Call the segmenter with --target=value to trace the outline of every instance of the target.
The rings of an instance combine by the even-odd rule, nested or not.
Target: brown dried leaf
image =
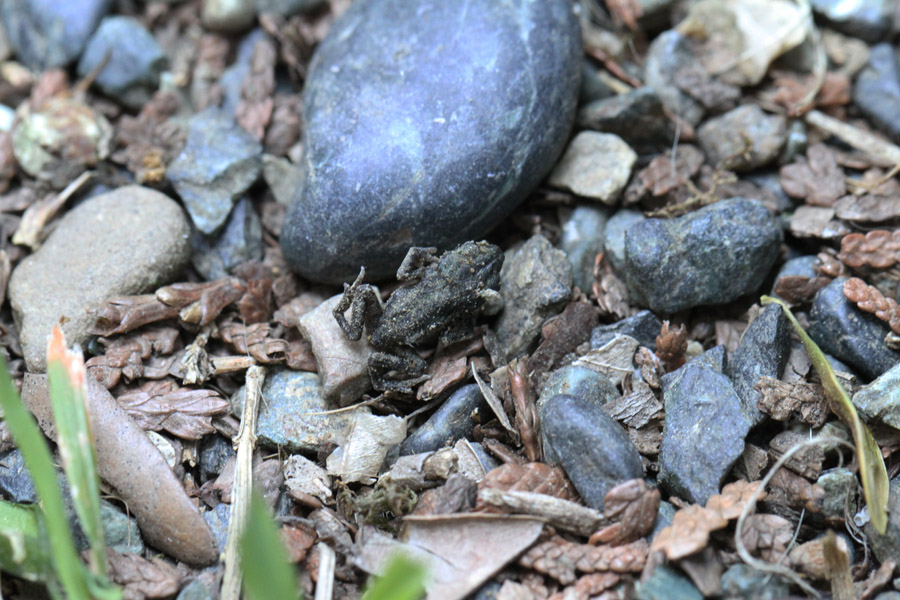
[[[663,413],[663,406],[649,386],[645,385],[635,388],[632,392],[606,402],[601,408],[610,416],[631,428],[642,428],[652,421],[661,420]]]
[[[790,229],[793,235],[802,238],[818,238],[826,240],[835,240],[849,233],[849,229],[845,223],[835,218],[834,209],[830,207],[812,206],[805,203],[796,209],[790,219]]]
[[[109,299],[100,307],[91,311],[96,317],[96,321],[89,331],[92,335],[109,336],[128,332],[148,324],[178,317],[178,309],[160,302],[154,295],[141,295]]]
[[[774,294],[780,297],[790,304],[794,305],[810,303],[817,292],[831,281],[829,278],[817,276],[812,278],[798,275],[786,275],[778,278],[773,290]]]
[[[224,308],[231,303],[240,299],[246,291],[244,284],[238,279],[232,277],[204,283],[177,283],[156,290],[156,298],[165,304],[181,310],[180,316],[183,321],[204,326],[215,320]]]
[[[790,521],[780,516],[769,514],[756,514],[748,516],[744,521],[741,533],[741,538],[747,550],[753,555],[758,556],[769,562],[776,562],[780,560],[786,551],[793,537],[793,527]]]
[[[757,403],[759,410],[767,414],[777,421],[787,421],[794,415],[802,422],[817,428],[824,424],[830,413],[821,384],[814,384],[801,381],[791,383],[783,382],[774,378],[764,376],[759,379],[753,388],[761,392],[762,396]]]
[[[624,482],[616,486],[607,493],[604,499],[604,516],[616,522],[602,529],[591,536],[589,540],[589,544],[606,543],[616,546],[644,537],[652,531],[656,521],[661,497],[658,489],[648,487],[644,479],[632,479]]]
[[[289,348],[289,344],[285,340],[269,337],[272,332],[272,327],[267,323],[259,323],[247,326],[241,323],[233,322],[226,322],[219,326],[219,334],[222,340],[233,347],[238,353],[249,354],[260,363],[269,364],[282,361]]]
[[[815,513],[820,511],[825,498],[825,490],[820,485],[812,483],[803,477],[787,469],[782,468],[777,471],[768,484],[768,494],[767,501],[772,504],[784,506],[798,510],[802,508]]]
[[[579,345],[589,340],[591,331],[599,324],[599,318],[596,308],[586,302],[576,301],[566,306],[562,313],[550,319],[544,323],[541,330],[542,340],[539,346],[527,360],[527,371],[531,373],[530,378],[533,384],[537,383],[543,374],[553,369],[565,355],[574,352]]]
[[[561,468],[549,466],[543,463],[532,462],[523,464],[505,464],[490,471],[485,476],[479,483],[479,488],[493,488],[505,491],[522,491],[543,494],[567,500],[574,500],[578,498],[577,493]],[[477,506],[476,510],[484,510],[485,506]]]
[[[873,314],[883,321],[887,322],[895,333],[900,333],[900,307],[894,299],[885,296],[874,286],[869,286],[861,279],[854,277],[844,281],[843,290],[845,297],[856,304],[862,310]]]
[[[266,129],[271,119],[274,106],[272,95],[274,91],[275,80],[276,47],[272,40],[264,35],[254,44],[249,63],[249,69],[244,79],[241,90],[241,98],[235,110],[235,118],[239,125],[258,140],[262,140],[265,134]]]
[[[704,156],[698,148],[691,145],[684,144],[676,146],[673,165],[672,152],[668,151],[656,157],[643,169],[637,173],[626,190],[624,204],[629,205],[636,204],[646,198],[659,198],[683,186],[697,174],[704,161]]]
[[[205,435],[216,431],[211,422],[213,416],[224,414],[229,410],[229,402],[221,397],[214,390],[180,388],[172,381],[149,381],[136,390],[128,391],[118,396],[117,401],[135,420],[144,430],[165,431],[184,439],[200,439]]]
[[[841,238],[841,249],[839,258],[843,263],[852,268],[859,268],[865,266],[876,268],[888,268],[900,261],[900,230],[895,231],[881,230],[874,230],[865,234],[859,233],[851,233]]]
[[[751,482],[739,480],[725,485],[720,494],[711,496],[707,502],[706,509],[718,512],[724,518],[730,520],[737,519],[760,487],[760,482],[757,481]],[[759,496],[760,500],[766,497],[764,493]]]
[[[684,354],[687,348],[687,328],[682,324],[671,329],[669,320],[665,320],[662,325],[660,333],[656,338],[656,354],[665,364],[667,371],[673,371],[684,364]]]
[[[507,366],[507,371],[510,382],[511,393],[515,410],[515,421],[517,430],[529,461],[535,462],[541,460],[541,444],[538,436],[539,426],[539,419],[532,386],[528,378],[525,363],[515,360]]]
[[[552,577],[561,583],[567,585],[575,582],[575,572],[588,573],[610,571],[618,573],[639,572],[643,569],[650,548],[645,540],[639,540],[623,546],[594,546],[587,544],[576,544],[557,536],[530,548],[519,560],[520,565]]]
[[[893,573],[897,566],[897,562],[893,559],[889,558],[880,565],[877,570],[871,572],[866,580],[855,583],[856,597],[860,600],[866,600],[874,596],[893,579]]]
[[[241,318],[245,324],[250,325],[268,321],[272,316],[274,309],[272,294],[273,281],[270,279],[253,279],[247,282],[247,290],[237,304]]]
[[[826,277],[835,278],[847,276],[849,272],[847,265],[837,258],[835,251],[830,248],[826,248],[817,254],[817,262],[814,266],[814,271],[819,274]]]
[[[893,220],[900,217],[900,196],[885,197],[870,194],[866,194],[861,196],[849,195],[839,198],[834,205],[836,216],[842,219],[864,223],[879,223]]]
[[[594,267],[594,281],[592,293],[596,297],[601,316],[620,320],[632,315],[637,311],[629,305],[629,295],[625,283],[616,276],[608,262],[604,260],[602,254],[598,254]]]
[[[119,148],[111,157],[113,161],[123,165],[134,174],[137,183],[160,183],[164,181],[168,164],[182,151],[186,138],[186,132],[168,119],[181,109],[181,102],[177,93],[160,91],[155,94],[149,103],[144,105],[137,117],[125,115],[119,120],[116,130],[116,143]],[[227,53],[227,41],[223,41]]]
[[[426,374],[430,377],[417,391],[417,400],[428,401],[438,397],[465,379],[468,373],[468,357],[478,352],[483,348],[482,336],[476,336],[469,340],[446,347],[441,345],[427,367]]]
[[[825,558],[825,538],[821,537],[807,542],[793,548],[788,555],[789,563],[793,568],[800,571],[809,577],[816,580],[823,581],[828,579],[829,572]]]
[[[784,466],[798,474],[811,480],[817,480],[822,470],[825,457],[824,449],[818,445],[808,445],[792,455]],[[792,448],[808,439],[806,435],[788,430],[778,433],[769,443],[769,452],[775,462]]]
[[[109,549],[108,554],[109,575],[114,582],[124,587],[123,593],[126,599],[141,600],[145,598],[165,598],[173,596],[178,592],[182,576],[175,567],[159,558],[148,560],[138,555],[130,553],[120,553]]]
[[[836,200],[846,193],[846,189],[843,172],[839,166],[832,150],[822,143],[811,146],[808,150],[806,158],[798,158],[797,162],[782,167],[780,172],[782,189],[791,197],[805,199],[809,205],[829,207],[834,205]]]
[[[552,595],[549,600],[590,600],[603,592],[612,588],[621,580],[621,576],[613,572],[600,572],[582,576],[571,586],[563,590]],[[501,596],[498,593],[497,599],[501,600]]]

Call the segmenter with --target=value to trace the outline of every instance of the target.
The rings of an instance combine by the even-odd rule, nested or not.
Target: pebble
[[[604,78],[600,76],[600,71],[596,69],[585,60],[582,65],[582,80],[579,95],[579,105],[585,104],[595,100],[604,99],[615,95],[615,91],[611,89]]]
[[[76,59],[82,51],[89,38],[111,6],[111,0],[4,0],[0,5],[0,13],[11,46],[18,60],[34,72],[65,66]]]
[[[598,326],[591,331],[591,348],[600,349],[618,335],[624,335],[634,338],[643,346],[656,350],[656,338],[659,334],[663,323],[649,310],[643,310],[631,316],[611,324]]]
[[[666,565],[658,565],[649,575],[636,585],[636,596],[638,600],[703,600],[703,595],[688,578],[673,568]]]
[[[256,9],[258,14],[270,13],[279,15],[283,17],[290,17],[299,14],[305,14],[313,12],[327,5],[327,0],[256,0]]]
[[[561,239],[559,243],[560,249],[566,253],[573,270],[573,283],[586,293],[590,293],[594,280],[593,272],[596,255],[604,250],[605,229],[609,213],[605,209],[587,205],[580,205],[573,210],[563,223]]]
[[[742,563],[731,565],[721,576],[722,596],[731,600],[780,600],[790,597],[790,582],[780,576],[764,572]]]
[[[536,403],[539,408],[552,398],[559,395],[565,395],[574,396],[587,401],[600,408],[609,401],[620,395],[616,387],[608,378],[594,370],[581,365],[568,365],[552,372],[542,386]]]
[[[766,418],[757,406],[762,394],[753,388],[761,377],[779,378],[786,364],[790,351],[792,329],[782,308],[773,304],[764,308],[746,329],[736,350],[731,357],[726,368],[726,374],[731,378],[734,388],[741,400],[745,415],[754,427]]]
[[[867,65],[858,73],[853,90],[853,101],[863,114],[867,117],[878,127],[896,138],[900,137],[900,121],[896,118],[900,111],[900,64],[891,44],[883,43],[871,48]]]
[[[227,541],[231,514],[231,504],[221,503],[212,509],[203,513],[203,517],[211,530],[218,546],[220,553],[224,552]]]
[[[202,276],[211,281],[228,276],[232,268],[246,261],[262,259],[263,255],[263,233],[261,221],[249,199],[245,197],[236,203],[225,225],[220,233],[208,237],[195,230],[190,238],[193,251],[191,260],[194,267]]]
[[[209,30],[224,33],[235,33],[249,29],[256,22],[256,0],[205,0],[202,6],[201,15],[201,22],[204,27]]]
[[[611,216],[607,222],[604,234],[605,256],[616,273],[625,274],[625,233],[635,224],[646,219],[642,212],[629,209],[619,209]]]
[[[705,111],[701,104],[683,92],[675,82],[675,75],[680,69],[699,66],[690,48],[688,39],[675,29],[664,32],[657,36],[649,46],[645,60],[644,75],[645,84],[656,92],[666,110],[671,114],[677,116],[693,126],[699,125]]]
[[[879,534],[870,521],[863,527],[863,531],[868,538],[869,546],[880,564],[891,558],[900,565],[900,477],[896,477],[890,481],[888,501],[888,521],[887,528],[884,534]]]
[[[44,372],[47,337],[55,323],[66,317],[62,327],[67,343],[85,345],[89,338],[88,330],[96,319],[87,311],[111,297],[145,293],[175,279],[187,264],[190,256],[188,240],[190,227],[179,205],[160,192],[137,186],[126,186],[84,201],[65,215],[40,249],[20,262],[12,274],[8,291],[14,317],[18,326],[25,360],[30,372]]]
[[[183,201],[197,229],[206,234],[212,234],[226,221],[234,203],[256,180],[261,170],[262,146],[255,138],[238,126],[233,117],[217,108],[210,108],[193,116],[189,121],[186,145],[180,155],[172,162],[167,171],[168,177],[176,191]]]
[[[473,419],[473,413],[484,404],[483,396],[477,384],[470,384],[461,387],[450,395],[430,417],[414,432],[401,443],[398,455],[403,456],[434,451],[467,437],[471,434],[476,423]]]
[[[304,160],[306,177],[286,221],[281,241],[285,257],[296,271],[313,280],[337,283],[352,280],[364,263],[371,280],[391,278],[410,246],[454,247],[464,240],[478,239],[506,217],[545,178],[567,143],[578,96],[583,56],[578,22],[568,0],[502,4],[492,0],[422,3],[417,0],[386,0],[355,3],[336,21],[314,55],[304,89]]]
[[[213,594],[203,581],[196,579],[186,585],[181,590],[175,600],[214,600],[215,596]]]
[[[704,505],[709,497],[719,492],[720,486],[734,463],[742,454],[751,424],[743,412],[741,401],[728,377],[721,373],[724,349],[720,346],[689,362],[676,371],[663,377],[663,397],[665,405],[665,421],[659,453],[659,483],[668,491],[692,503]]]
[[[165,53],[150,32],[134,17],[114,16],[105,18],[89,40],[78,64],[78,75],[83,78],[92,72],[108,57],[108,61],[93,83],[104,93],[130,108],[138,109],[148,102],[159,86],[160,76],[167,63]]]
[[[18,503],[36,503],[38,499],[34,484],[26,465],[21,452],[17,447],[4,453],[0,454],[0,496],[8,501]]]
[[[299,321],[298,327],[302,335],[310,344],[317,366],[317,371],[321,380],[321,394],[325,401],[340,406],[347,406],[359,399],[371,386],[368,370],[368,361],[371,349],[365,338],[355,341],[349,340],[339,326],[333,315],[333,309],[341,301],[342,293],[330,298],[302,316]]]
[[[810,278],[815,278],[817,274],[814,268],[819,259],[814,255],[804,255],[795,257],[788,260],[782,265],[775,278],[772,289],[771,295],[777,296],[774,292],[775,287],[777,287],[778,282],[782,277],[795,276],[800,276]]]
[[[143,554],[145,547],[136,519],[127,515],[109,502],[101,499],[100,504],[100,513],[107,547],[121,553]]]
[[[338,443],[348,435],[359,412],[370,413],[366,407],[338,413],[310,415],[306,413],[320,413],[332,410],[337,407],[325,401],[320,392],[319,376],[314,373],[295,371],[284,368],[270,370],[263,385],[264,402],[260,404],[257,429],[259,443],[270,448],[283,448],[289,452],[303,452],[315,454],[321,447]],[[244,386],[232,398],[233,413],[240,416],[244,399]]]
[[[504,301],[504,308],[499,318],[495,329],[501,348],[505,350],[508,358],[514,358],[526,353],[539,334],[543,323],[549,317],[559,313],[571,299],[573,280],[572,268],[564,252],[553,247],[546,238],[539,234],[532,237],[505,260],[501,272],[501,286],[500,291]]]
[[[732,198],[714,203],[689,214],[673,219],[646,219],[630,227],[625,236],[626,278],[646,306],[659,313],[673,313],[696,306],[724,304],[758,289],[778,257],[783,235],[776,220],[759,201],[740,198]]]
[[[859,38],[871,43],[876,42],[883,38],[890,28],[891,18],[891,10],[894,6],[891,0],[856,0],[849,2],[842,0],[810,0],[811,7],[815,13],[826,18],[834,29],[851,36]]]
[[[223,93],[223,98],[221,109],[232,115],[241,101],[241,96],[244,79],[250,71],[252,54],[256,43],[267,39],[267,34],[262,28],[257,27],[245,35],[238,44],[235,54],[234,62],[225,69],[218,81]],[[192,96],[192,101],[196,104],[201,104],[200,99]]]
[[[739,172],[752,170],[767,164],[778,157],[785,143],[787,134],[787,120],[783,115],[767,115],[756,103],[741,106],[715,118],[708,119],[697,131],[698,140],[708,160],[712,165]]]
[[[237,455],[231,441],[220,435],[215,434],[206,436],[201,443],[199,457],[200,482],[203,483],[218,476],[221,472],[228,460]]]
[[[596,404],[587,399],[566,395],[558,395],[545,402],[539,411],[542,441],[550,456],[556,457],[582,498],[588,506],[602,511],[606,493],[616,485],[626,480],[643,477],[642,460],[637,450],[622,427]]]
[[[638,156],[620,137],[612,134],[584,131],[577,134],[570,144],[548,179],[549,185],[567,190],[579,196],[596,200],[608,206],[614,206],[618,201],[624,188],[630,179],[632,168]]]
[[[823,288],[815,295],[809,315],[809,335],[820,347],[823,351],[848,364],[868,379],[875,379],[900,362],[900,352],[889,349],[883,341],[890,330],[888,325],[871,314],[862,311],[854,304],[845,298],[843,291],[844,278],[838,278]]]
[[[856,392],[852,397],[852,402],[867,422],[875,420],[890,426],[896,429],[900,429],[900,363],[888,370],[873,381]]]
[[[575,122],[579,128],[615,134],[623,139],[631,148],[640,153],[658,152],[670,147],[674,139],[674,126],[666,115],[660,98],[656,91],[648,87],[643,87],[606,99],[592,102],[580,108]]]
[[[848,513],[852,515],[857,512],[857,481],[855,473],[847,468],[840,467],[823,471],[819,476],[816,483],[823,488],[825,493],[822,504],[821,513],[823,517],[837,521],[843,520]]]
[[[672,503],[665,500],[661,500],[656,519],[653,529],[648,538],[652,540],[666,527],[670,526],[674,520],[674,516],[678,509]]]

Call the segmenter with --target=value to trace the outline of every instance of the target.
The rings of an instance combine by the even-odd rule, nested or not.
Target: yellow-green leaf
[[[853,436],[865,497],[873,526],[878,533],[883,534],[886,530],[888,517],[887,508],[889,489],[889,480],[881,452],[866,424],[860,419],[850,398],[839,382],[825,355],[799,324],[786,304],[778,299],[763,295],[761,301],[764,305],[774,303],[780,305],[791,322],[801,340],[822,383],[830,409],[848,426]]]

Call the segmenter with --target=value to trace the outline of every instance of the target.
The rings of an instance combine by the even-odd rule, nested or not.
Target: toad
[[[477,314],[496,314],[503,305],[499,292],[500,270],[505,257],[499,247],[489,243],[468,241],[436,258],[436,248],[412,247],[397,271],[397,279],[411,283],[394,291],[383,307],[375,288],[363,283],[365,267],[351,285],[345,284],[344,294],[332,313],[348,340],[360,340],[364,328],[368,334],[368,341],[374,350],[367,361],[373,387],[377,390],[411,393],[413,386],[427,379],[423,374],[427,365],[414,348],[439,340],[444,346],[470,337]],[[343,313],[352,308],[349,321]]]

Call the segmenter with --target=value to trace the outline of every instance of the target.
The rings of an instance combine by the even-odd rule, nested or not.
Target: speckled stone
[[[371,280],[391,278],[410,246],[435,246],[446,250],[465,240],[478,239],[509,214],[548,173],[565,146],[574,117],[583,58],[578,23],[568,0],[507,3],[488,1],[422,3],[417,0],[367,0],[355,2],[332,27],[314,55],[304,89],[304,179],[281,236],[284,255],[295,270],[310,279],[337,283],[352,280],[364,263]]]
[[[580,365],[568,365],[554,371],[543,384],[537,402],[539,408],[551,398],[563,394],[585,399],[599,407],[603,406],[606,402],[619,396],[617,388],[608,378],[594,370]]]
[[[764,165],[777,158],[785,143],[787,132],[787,121],[784,116],[767,114],[756,104],[747,104],[734,109],[720,116],[709,119],[697,130],[698,140],[711,165],[719,165],[732,171],[749,171]]]
[[[633,315],[610,324],[598,326],[592,330],[591,339],[591,348],[600,349],[618,335],[624,335],[634,338],[642,345],[654,350],[656,346],[656,338],[660,332],[662,323],[650,310],[643,310]]]
[[[900,430],[900,363],[891,368],[869,384],[858,390],[852,397],[852,402],[863,417],[869,422],[876,420]]]
[[[596,200],[608,206],[614,206],[618,201],[622,191],[630,179],[632,167],[637,159],[636,153],[618,135],[588,131],[582,131],[573,139],[548,179],[549,185],[565,189],[579,196]]]
[[[858,75],[853,90],[853,100],[862,112],[873,124],[889,133],[896,138],[900,137],[900,121],[897,117],[900,112],[900,63],[892,45],[885,43],[874,46],[871,50],[868,62]]]
[[[698,306],[722,304],[734,300],[759,288],[777,258],[783,235],[776,220],[759,201],[739,197],[720,201],[678,218],[670,219],[647,219],[630,226],[625,235],[626,280],[639,292],[639,300],[656,312],[671,313]]]
[[[843,293],[843,283],[846,278],[839,278],[822,288],[815,296],[809,316],[809,335],[820,347],[823,351],[847,363],[865,377],[871,379],[878,377],[900,362],[900,352],[889,349],[883,341],[890,330],[888,325],[871,314],[864,312],[846,298]]]
[[[811,0],[810,5],[815,13],[826,18],[831,26],[836,30],[851,36],[860,38],[868,42],[877,42],[891,29],[891,12],[894,7],[892,0],[856,0],[849,2],[838,0]]]
[[[642,212],[628,209],[619,209],[613,213],[607,222],[604,234],[606,257],[617,274],[623,275],[625,271],[625,233],[635,224],[646,219]]]
[[[674,127],[671,120],[666,115],[659,95],[651,87],[643,87],[609,98],[592,102],[580,108],[577,117],[577,123],[579,127],[617,135],[636,151],[640,153],[658,152],[671,146],[674,136]]]

